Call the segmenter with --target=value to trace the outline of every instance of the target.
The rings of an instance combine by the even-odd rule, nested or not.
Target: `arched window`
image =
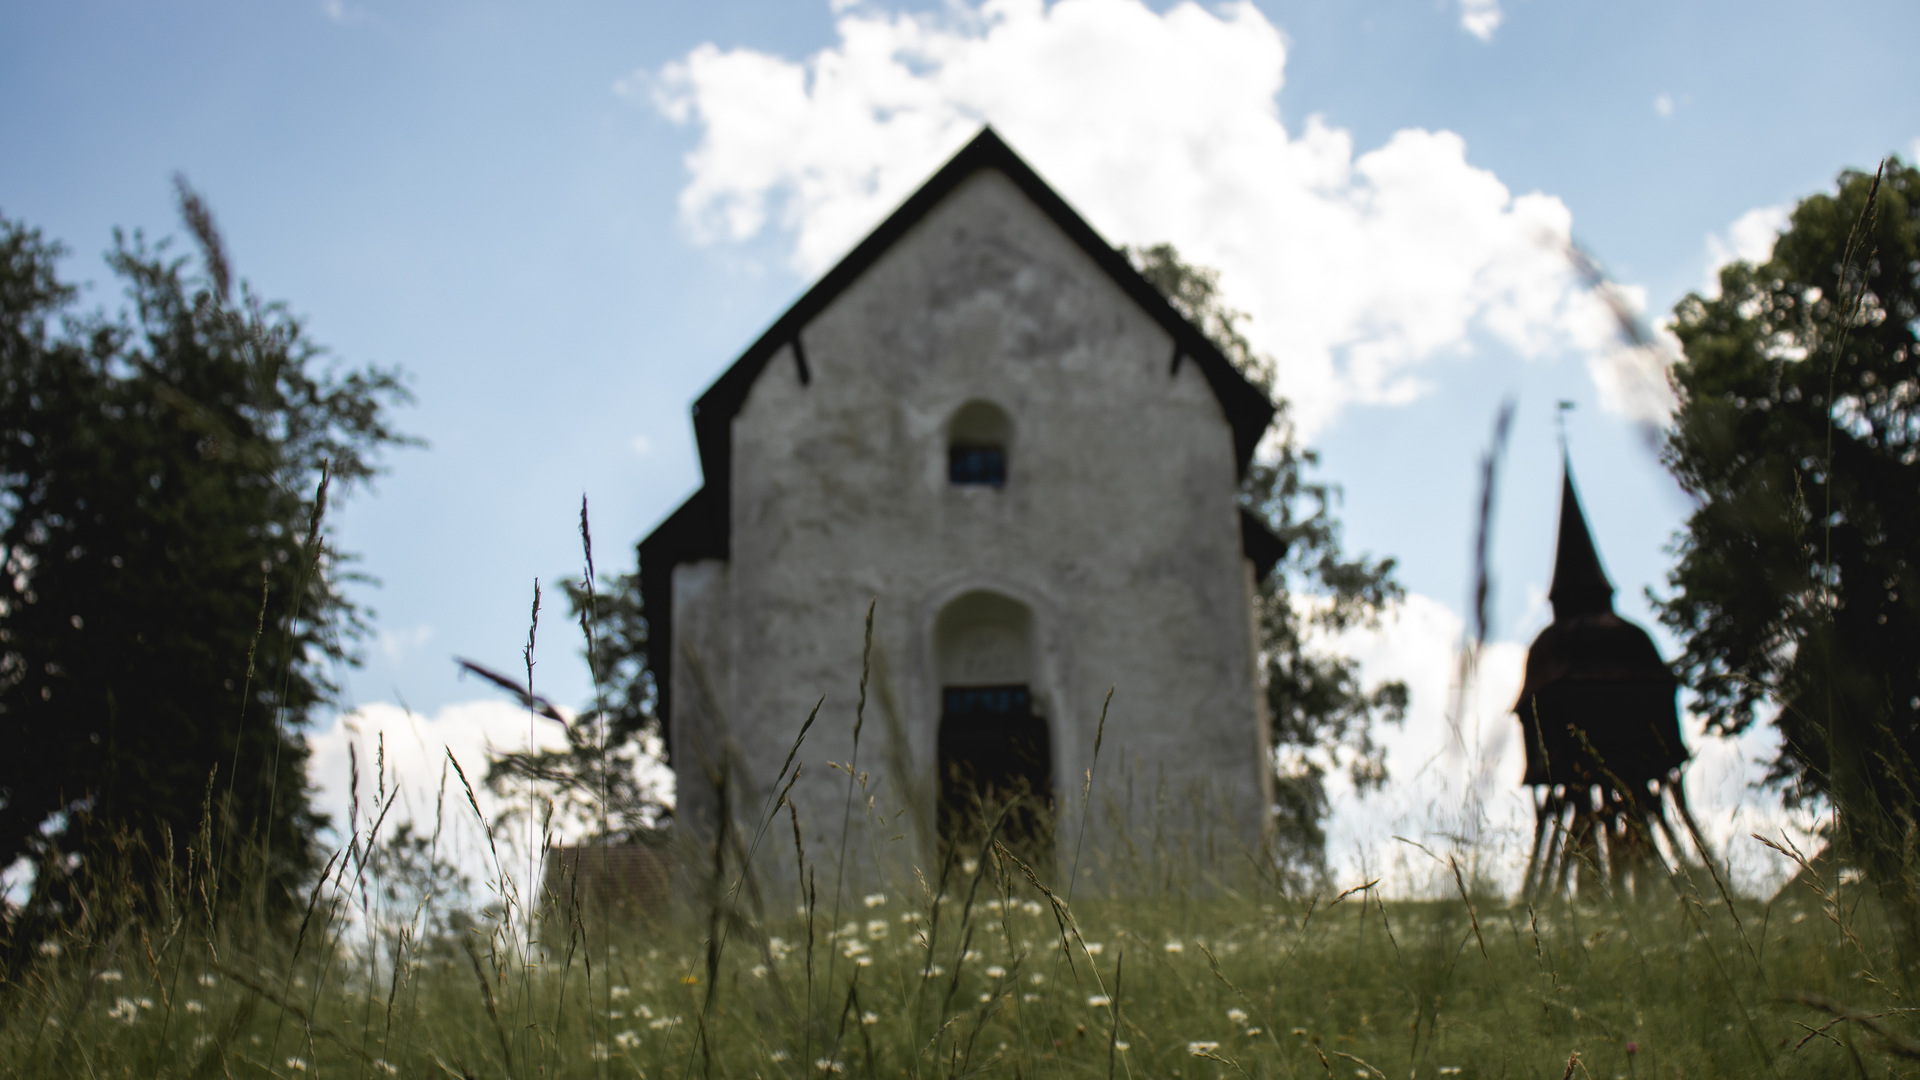
[[[1011,424],[1006,412],[989,402],[976,400],[963,405],[955,414],[948,426],[948,451],[949,479],[952,484],[1000,487],[1006,483]]]
[[[1036,873],[1052,873],[1053,786],[1050,732],[1032,694],[1032,616],[1023,604],[993,592],[975,591],[954,599],[935,619],[934,638],[941,693],[938,756],[940,802],[937,817],[943,863],[948,852],[979,857],[987,825],[1005,811],[1000,836]]]

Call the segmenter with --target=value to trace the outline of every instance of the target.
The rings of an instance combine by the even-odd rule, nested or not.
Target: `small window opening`
[[[1005,451],[1003,447],[953,445],[949,451],[949,479],[955,485],[984,485],[996,487],[1004,486],[1006,475]]]
[[[955,485],[1001,487],[1005,485],[1008,473],[1008,445],[1012,427],[1005,412],[991,403],[975,400],[963,406],[956,413],[949,427],[948,473],[950,482]]]

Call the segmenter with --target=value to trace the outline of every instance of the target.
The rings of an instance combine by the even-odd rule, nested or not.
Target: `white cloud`
[[[643,434],[634,436],[630,441],[630,447],[635,454],[644,456],[650,453],[652,449],[652,443],[649,437]]]
[[[1460,0],[1460,24],[1466,31],[1483,41],[1490,41],[1504,17],[1498,0]]]
[[[344,25],[365,21],[371,16],[365,9],[345,3],[344,0],[321,0],[319,7],[323,15],[333,22]]]
[[[693,236],[703,242],[738,242],[776,229],[792,236],[794,267],[811,277],[828,267],[988,121],[1115,243],[1171,241],[1190,259],[1221,269],[1227,302],[1254,316],[1246,330],[1256,346],[1278,358],[1281,384],[1308,439],[1351,403],[1404,403],[1428,391],[1435,361],[1471,352],[1475,338],[1491,339],[1535,358],[1578,352],[1595,368],[1607,406],[1643,419],[1664,419],[1665,381],[1617,358],[1616,325],[1565,264],[1572,215],[1558,198],[1538,193],[1515,195],[1491,172],[1469,165],[1464,140],[1449,131],[1404,130],[1357,156],[1351,135],[1313,116],[1290,132],[1275,106],[1288,52],[1282,33],[1248,2],[1211,9],[1184,2],[1161,14],[1137,0],[959,0],[932,14],[885,13],[863,7],[837,16],[838,43],[802,61],[706,43],[659,71],[622,80],[620,92],[647,97],[666,117],[701,128],[679,204]]]
[[[1457,712],[1458,656],[1465,626],[1459,616],[1434,599],[1414,593],[1392,621],[1377,631],[1349,633],[1335,644],[1360,660],[1365,680],[1404,679],[1412,693],[1406,727],[1384,731],[1391,780],[1384,791],[1358,798],[1340,777],[1330,777],[1335,809],[1329,827],[1329,856],[1342,882],[1381,876],[1399,893],[1452,885],[1450,876],[1438,883],[1430,858],[1393,837],[1406,837],[1444,855],[1460,839],[1487,878],[1511,892],[1519,886],[1531,843],[1534,812],[1529,791],[1519,783],[1525,765],[1518,721],[1509,713],[1524,677],[1525,643],[1489,642]],[[1684,775],[1692,811],[1717,852],[1730,863],[1736,883],[1750,894],[1771,894],[1793,869],[1749,837],[1754,832],[1777,836],[1783,830],[1810,852],[1810,823],[1784,810],[1775,794],[1754,789],[1774,751],[1775,735],[1762,725],[1735,741],[1706,737],[1688,717],[1688,741],[1694,756]]]
[[[1670,94],[1663,92],[1656,95],[1653,101],[1653,108],[1656,114],[1662,118],[1670,118],[1674,111],[1674,100]]]
[[[358,754],[360,831],[368,829],[367,808],[375,803],[381,782],[383,753],[386,790],[398,794],[382,830],[384,836],[401,821],[413,820],[417,831],[430,833],[439,821],[445,850],[477,885],[495,878],[501,867],[489,852],[486,836],[458,776],[448,764],[449,752],[465,774],[481,812],[496,823],[512,805],[484,788],[489,748],[559,747],[565,742],[559,726],[549,719],[531,719],[527,710],[504,700],[483,700],[449,705],[428,718],[389,703],[370,704],[338,717],[330,728],[310,734],[309,777],[315,788],[314,806],[330,816],[336,844],[347,834],[354,795],[352,754]],[[520,831],[506,830],[496,837],[505,869],[525,888],[527,843]]]
[[[410,628],[392,631],[382,630],[377,634],[377,643],[382,654],[390,664],[398,664],[409,654],[430,642],[436,634],[432,626],[421,624]]]
[[[1793,204],[1779,204],[1749,210],[1736,219],[1723,233],[1706,237],[1706,244],[1709,261],[1704,286],[1708,296],[1719,295],[1719,270],[1734,262],[1743,261],[1757,265],[1768,261],[1779,233],[1788,224]]]

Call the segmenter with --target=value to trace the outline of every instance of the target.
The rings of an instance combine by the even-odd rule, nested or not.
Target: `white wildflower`
[[[1030,1003],[1040,1001],[1041,995],[1037,993],[1030,993],[1023,993],[1021,999],[1023,1002]]]
[[[1254,1037],[1259,1035],[1263,1032],[1263,1028],[1258,1026],[1246,1028],[1246,1035],[1249,1037]]]
[[[640,1043],[641,1039],[636,1031],[629,1029],[617,1033],[614,1038],[616,1045],[623,1050],[629,1050],[635,1047]],[[651,1026],[659,1026],[661,1022],[657,1021]]]
[[[1113,1045],[1118,1050],[1124,1052],[1130,1050],[1130,1043],[1123,1040],[1116,1040]]]
[[[189,999],[184,1002],[185,1011],[196,1014],[205,1012],[205,1007],[203,1003],[197,1000]]]
[[[1036,901],[1028,900],[1021,905],[1021,909],[1027,914],[1031,916],[1040,916],[1045,910],[1041,904]]]
[[[198,977],[198,981],[201,986],[210,988],[216,985],[217,977],[210,973],[203,973]]]
[[[1046,980],[1045,973],[1035,972],[1029,975],[1029,982],[1034,985],[1042,985]]]
[[[104,970],[98,973],[96,977],[100,982],[115,983],[123,981],[123,973],[116,969],[114,970]]]
[[[1099,955],[1103,952],[1104,946],[1102,942],[1083,942],[1085,951],[1090,955]]]
[[[867,922],[866,927],[867,936],[871,940],[879,940],[887,937],[890,929],[889,924],[883,920],[875,919]]]
[[[870,909],[882,906],[887,902],[887,897],[885,893],[868,894],[864,899],[864,906]]]
[[[305,1072],[308,1068],[308,1064],[304,1059],[297,1057],[287,1057],[285,1061],[286,1066],[289,1070],[299,1072]]]
[[[124,997],[119,997],[107,1013],[108,1017],[130,1024],[136,1020],[138,1015],[138,1007],[131,999]]]
[[[598,1061],[605,1061],[609,1060],[610,1054],[605,1042],[596,1041],[592,1045],[590,1052],[592,1059]]]
[[[648,1019],[652,1019],[654,1014],[650,1007],[645,1004],[640,1004],[636,1011],[639,1016]]]
[[[766,978],[769,973],[769,968],[764,964],[756,964],[750,969],[750,973],[756,978],[762,979]]]
[[[862,1025],[871,1026],[879,1023],[880,1018],[877,1013],[870,1011],[866,1011],[861,1014],[860,1021]]]
[[[397,1067],[383,1059],[375,1059],[373,1063],[375,1068],[388,1075],[398,1075],[399,1071]],[[602,1046],[602,1051],[604,1054],[604,1049]]]
[[[652,1020],[648,1023],[648,1028],[656,1030],[662,1030],[670,1028],[681,1023],[681,1018],[676,1015],[659,1018]]]
[[[1107,995],[1103,994],[1088,996],[1087,1003],[1090,1007],[1099,1008],[1107,1007],[1111,1005],[1111,998]]]
[[[987,977],[997,979],[1005,976],[1006,970],[1003,966],[996,964],[987,967],[984,972]]]
[[[629,987],[617,985],[613,985],[610,990],[610,996],[612,1000],[621,1000],[629,996],[631,992]]]
[[[1226,1015],[1229,1020],[1236,1024],[1243,1024],[1248,1018],[1248,1014],[1243,1010],[1237,1007],[1227,1010]]]
[[[1219,1043],[1214,1041],[1192,1041],[1187,1044],[1188,1053],[1193,1056],[1206,1056],[1219,1048]]]
[[[769,1056],[770,1060],[777,1063],[788,1061],[790,1054],[785,1050],[773,1050]]]
[[[37,952],[43,956],[53,957],[60,955],[62,946],[56,941],[49,940],[40,942],[36,947]]]
[[[855,965],[862,968],[871,966],[873,962],[871,956],[861,955],[854,958]]]
[[[1184,944],[1177,941],[1169,941],[1164,946],[1164,951],[1171,954],[1184,952]]]

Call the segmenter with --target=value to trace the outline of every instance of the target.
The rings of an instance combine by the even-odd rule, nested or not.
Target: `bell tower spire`
[[[1582,615],[1611,613],[1614,589],[1602,566],[1572,479],[1570,460],[1563,456],[1563,485],[1554,571],[1548,595],[1558,621]]]

